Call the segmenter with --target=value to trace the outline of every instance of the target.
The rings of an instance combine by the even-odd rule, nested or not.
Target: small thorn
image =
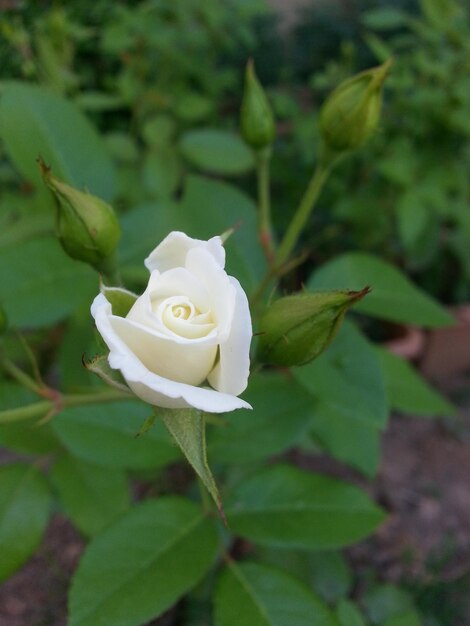
[[[348,294],[351,298],[353,301],[357,301],[361,299],[367,295],[373,290],[370,286],[365,286],[362,290],[356,291],[349,291]]]

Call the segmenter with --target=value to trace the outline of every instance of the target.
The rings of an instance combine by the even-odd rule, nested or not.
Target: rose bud
[[[239,282],[225,272],[225,252],[220,236],[206,241],[193,239],[181,232],[171,232],[154,250],[144,262],[150,273],[147,289],[140,297],[120,289],[104,289],[94,300],[91,310],[98,330],[109,349],[108,361],[111,368],[120,371],[125,382],[135,395],[151,405],[166,408],[193,408],[212,413],[226,412],[251,406],[237,396],[246,389],[249,371],[249,353],[252,334],[251,321],[247,298]]]
[[[293,366],[305,364],[317,357],[326,349],[336,334],[349,307],[366,295],[370,291],[367,287],[360,291],[336,291],[298,294],[281,298],[273,303],[266,311],[260,321],[259,334],[258,355],[261,361],[282,366]]]
[[[267,147],[273,142],[275,135],[275,125],[272,112],[264,91],[256,75],[253,62],[251,59],[246,66],[244,94],[242,100],[240,121],[241,123],[241,133],[244,140],[252,149],[259,150]]]
[[[340,84],[327,99],[321,109],[319,122],[321,135],[326,148],[334,153],[339,153],[357,148],[363,144],[376,129],[379,121],[382,102],[383,84],[391,64],[391,59],[382,65],[362,72]]]
[[[120,235],[120,226],[114,210],[109,204],[87,192],[80,191],[52,176],[50,169],[40,161],[40,166],[44,181],[52,192],[57,202],[56,225],[57,235],[65,252],[73,259],[83,261],[91,265],[100,272],[109,272]]]

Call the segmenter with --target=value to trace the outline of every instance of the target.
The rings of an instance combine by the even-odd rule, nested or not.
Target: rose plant
[[[360,253],[333,260],[309,275],[302,293],[284,295],[288,285],[295,284],[297,266],[310,273],[300,241],[314,207],[333,168],[376,130],[387,64],[361,75],[328,98],[319,162],[285,233],[272,224],[269,175],[275,128],[267,99],[250,63],[243,101],[241,127],[246,146],[237,138],[226,175],[257,167],[258,205],[233,185],[194,172],[186,176],[182,192],[168,201],[132,207],[117,219],[109,205],[115,196],[114,165],[89,120],[70,102],[32,85],[7,84],[0,98],[0,131],[7,155],[33,191],[32,201],[48,216],[55,201],[57,242],[51,235],[21,239],[23,246],[7,245],[0,253],[0,297],[9,326],[2,323],[0,444],[21,456],[0,468],[0,579],[5,580],[25,563],[40,543],[53,503],[89,541],[73,577],[69,593],[69,626],[140,626],[166,612],[170,624],[232,626],[343,626],[361,622],[360,610],[352,601],[347,563],[339,550],[370,535],[386,515],[359,486],[294,466],[288,453],[294,448],[322,450],[372,479],[378,467],[380,437],[390,409],[440,414],[454,410],[405,364],[378,349],[361,330],[362,316],[343,321],[350,306],[363,315],[435,326],[450,323],[448,314],[397,270],[379,259],[364,260]],[[219,135],[201,133],[211,159],[187,158],[213,173],[213,163],[223,170]],[[346,582],[332,594],[323,582],[329,571]],[[34,162],[39,152],[47,165],[39,172]],[[354,130],[344,112],[353,103]],[[54,366],[46,367],[44,355],[54,353]],[[90,305],[98,334],[89,320]],[[29,123],[16,123],[21,114]]]

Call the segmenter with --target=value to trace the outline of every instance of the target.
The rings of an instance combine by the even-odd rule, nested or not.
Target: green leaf
[[[9,192],[2,189],[2,193],[0,197],[0,220],[2,225],[0,235],[0,250],[8,246],[16,246],[30,239],[52,234],[53,230],[54,215],[50,210],[50,206],[41,201],[37,194],[17,193]]]
[[[352,323],[345,322],[332,344],[324,354],[310,364],[293,370],[296,379],[318,399],[334,407],[338,406],[344,411],[348,411],[351,419],[367,423],[376,427],[385,427],[388,414],[388,403],[379,360],[373,346]]]
[[[263,545],[257,545],[254,552],[253,557],[262,563],[268,565],[281,569],[292,576],[305,582],[311,587],[311,566],[312,558],[321,552],[309,552],[304,550],[281,548]]]
[[[314,554],[311,559],[311,577],[314,589],[324,600],[330,604],[338,601],[350,592],[353,584],[353,576],[350,568],[344,557],[340,552],[334,551],[322,551]]]
[[[208,449],[212,461],[227,464],[251,463],[265,459],[273,455],[282,453],[304,439],[312,423],[313,398],[301,386],[285,375],[271,373],[251,376],[248,389],[244,397],[253,407],[253,411],[230,413],[224,416],[224,423],[211,428],[208,434]]]
[[[340,461],[349,464],[371,479],[376,474],[380,460],[380,431],[379,427],[352,417],[350,407],[336,402],[325,399],[319,401],[316,407],[312,421],[311,434],[320,447]]]
[[[37,425],[38,417],[18,423],[6,423],[0,425],[0,445],[16,452],[32,455],[41,455],[48,454],[55,451],[60,448],[60,443],[53,432],[50,423],[43,424],[39,426]],[[20,407],[37,402],[37,395],[17,385],[1,381],[0,386],[1,410],[3,411]]]
[[[245,562],[238,565],[231,562],[220,578],[215,596],[215,626],[240,626],[241,624],[249,626],[337,626],[336,620],[326,605],[299,581],[280,570],[256,563]]]
[[[120,468],[143,469],[153,467],[162,467],[181,458],[177,449],[172,443],[162,423],[158,423],[143,437],[135,437],[145,419],[149,416],[151,409],[145,404],[135,401],[124,402],[68,408],[55,417],[52,423],[54,431],[63,444],[72,454],[85,461],[112,468]]]
[[[90,111],[109,111],[121,109],[125,107],[125,103],[120,96],[109,93],[94,91],[83,91],[75,96],[75,103],[82,109]]]
[[[238,135],[225,131],[213,129],[197,129],[186,132],[180,140],[180,149],[182,153],[189,162],[202,170],[224,175],[236,175],[245,173],[254,167],[254,159],[251,151],[244,143]]]
[[[20,464],[4,465],[0,470],[0,581],[4,580],[23,565],[26,560],[33,554],[41,540],[48,520],[50,499],[48,487],[42,475],[33,467]]]
[[[396,410],[413,415],[418,415],[432,417],[444,415],[449,416],[455,415],[456,409],[446,398],[432,388],[420,374],[406,361],[383,348],[376,348],[382,367],[391,407]]]
[[[207,461],[205,428],[206,428],[204,416],[201,412],[190,409],[170,410],[154,407],[158,417],[160,417],[190,464],[209,492],[222,515],[223,515],[222,503],[220,497],[217,486]]]
[[[144,204],[125,213],[121,220],[122,235],[119,245],[119,255],[121,264],[134,264],[140,267],[144,260],[171,230],[182,230],[178,224],[172,225],[171,216],[176,216],[177,204],[166,200],[149,204]]]
[[[206,96],[194,91],[186,91],[178,96],[175,101],[175,115],[182,120],[193,124],[209,116],[214,111],[214,101]]]
[[[189,176],[179,208],[182,230],[198,238],[205,239],[224,232],[234,226],[235,232],[224,245],[226,252],[226,270],[231,275],[236,276],[246,290],[254,289],[265,272],[266,263],[258,241],[257,228],[257,213],[255,204],[248,196],[235,187],[225,182],[212,180],[198,176]]]
[[[411,186],[411,189],[402,194],[395,207],[398,233],[403,244],[404,249],[412,253],[419,245],[420,240],[426,236],[429,222],[433,220],[433,216],[419,192]]]
[[[144,123],[142,131],[143,138],[148,145],[153,148],[160,148],[170,146],[174,141],[174,137],[176,130],[176,123],[173,117],[164,114],[160,114],[150,118],[149,120]]]
[[[10,82],[2,84],[0,103],[0,136],[4,143],[6,152],[23,178],[42,191],[43,185],[36,160],[39,155],[50,165],[55,176],[81,189],[85,189],[107,201],[111,200],[115,194],[115,172],[103,142],[94,128],[88,120],[74,104],[42,87],[16,82]]]
[[[393,30],[407,25],[409,19],[406,13],[397,8],[389,7],[383,7],[376,9],[367,11],[362,19],[363,23],[368,27],[378,30]]]
[[[340,626],[366,626],[366,623],[360,611],[356,605],[352,602],[346,599],[341,599],[336,608],[336,613]]]
[[[90,301],[84,301],[68,319],[61,340],[57,357],[58,376],[61,382],[61,390],[65,393],[69,392],[74,393],[78,389],[100,384],[98,379],[90,374],[84,366],[84,362],[89,355],[93,355],[103,351],[103,345],[99,336],[90,320]]]
[[[392,584],[376,585],[363,596],[363,604],[369,618],[373,624],[380,624],[384,621],[414,608],[411,596],[408,592]]]
[[[384,519],[384,513],[358,488],[340,481],[316,474],[311,474],[287,465],[281,465],[268,468],[255,474],[236,487],[226,500],[226,511],[229,524],[233,531],[253,541],[268,545],[314,549],[334,549],[356,542],[370,534]]]
[[[59,495],[60,501],[66,513],[81,532],[88,536],[92,536],[107,526],[117,517],[128,509],[130,502],[129,486],[124,472],[115,468],[111,469],[88,463],[69,455],[58,458],[52,469],[51,476],[52,483]]]
[[[390,617],[383,622],[380,626],[422,626],[423,622],[421,617],[417,611],[413,610],[410,610]]]
[[[323,600],[330,604],[335,602],[350,592],[353,584],[352,572],[342,554],[336,551],[319,551],[311,552],[303,550],[257,546],[255,553],[258,559],[267,564],[277,567],[308,584]]]
[[[254,289],[264,272],[266,265],[257,238],[257,217],[255,204],[246,195],[228,183],[212,180],[199,176],[188,176],[182,199],[179,203],[166,201],[150,205],[144,205],[125,214],[122,220],[123,234],[120,247],[121,262],[141,265],[144,259],[171,230],[180,230],[196,238],[206,239],[222,233],[232,227],[237,226],[236,232],[229,238],[225,245],[227,263],[226,268],[228,273],[236,277],[246,289]]]
[[[309,289],[313,290],[334,289],[361,289],[366,285],[371,286],[371,293],[356,305],[354,310],[382,319],[431,327],[436,327],[454,324],[453,317],[442,306],[423,291],[411,283],[407,277],[395,267],[372,255],[354,252],[341,255],[332,261],[327,263],[314,273],[308,284]]]
[[[148,154],[145,159],[143,169],[143,182],[148,192],[158,198],[168,198],[175,192],[180,182],[181,172],[180,162],[178,157],[173,148],[166,147],[159,147],[157,151]]]
[[[158,500],[149,500],[137,505],[127,514],[95,538],[89,545],[74,576],[69,598],[70,621],[68,626],[138,626],[160,615],[190,589],[195,586],[211,566],[217,551],[217,538],[215,530],[210,521],[204,518],[196,505],[179,497],[162,497]]]
[[[345,322],[333,344],[319,359],[303,367],[293,369],[294,376],[312,395],[317,400],[312,421],[311,433],[325,450],[343,462],[349,463],[368,476],[373,476],[377,469],[380,455],[379,444],[380,431],[386,423],[389,409],[384,380],[377,355],[373,346],[350,322]]]
[[[84,264],[75,262],[69,259],[56,240],[50,236],[44,238],[27,241],[18,246],[13,246],[0,251],[0,298],[12,327],[23,327],[38,328],[53,324],[73,312],[81,302],[91,300],[98,287],[94,272]]]

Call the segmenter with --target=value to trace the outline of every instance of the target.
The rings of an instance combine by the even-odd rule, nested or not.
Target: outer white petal
[[[151,373],[114,331],[111,325],[110,318],[112,312],[111,305],[101,293],[94,299],[91,309],[97,328],[110,350],[109,361],[111,368],[120,370],[128,384],[135,394],[147,403],[165,408],[194,408],[204,411],[215,413],[229,412],[241,408],[252,408],[249,404],[236,396],[205,388],[175,382]]]
[[[214,237],[207,241],[190,238],[184,233],[177,231],[173,231],[155,248],[145,260],[145,266],[151,271],[156,269],[162,272],[178,267],[184,267],[187,253],[190,249],[197,248],[202,248],[209,252],[219,266],[223,268],[225,265],[225,251],[222,243],[222,239],[218,236]]]
[[[199,385],[205,381],[213,366],[217,351],[215,340],[215,335],[193,340],[178,337],[178,342],[169,337],[160,335],[156,332],[129,319],[111,315],[108,319],[112,329],[122,340],[149,371],[174,381],[191,385]]]
[[[208,377],[208,381],[216,390],[226,393],[237,395],[243,392],[247,387],[250,363],[249,353],[252,336],[252,327],[248,301],[246,295],[239,282],[234,277],[229,277],[230,281],[236,290],[236,301],[231,331],[227,340],[220,345],[219,361]]]

